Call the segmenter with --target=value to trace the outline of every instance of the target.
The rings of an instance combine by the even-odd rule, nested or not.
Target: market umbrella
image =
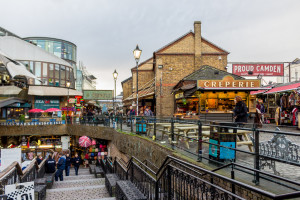
[[[40,109],[32,109],[28,111],[31,113],[37,113],[44,112],[44,110]]]
[[[35,113],[35,118],[37,118],[37,113],[41,113],[45,111],[41,109],[32,109],[27,112],[31,113]]]
[[[62,111],[60,109],[56,108],[50,108],[44,111],[45,112],[55,112]]]
[[[81,147],[85,147],[86,148],[90,146],[91,146],[92,142],[90,138],[86,136],[83,136],[79,138],[79,144]]]

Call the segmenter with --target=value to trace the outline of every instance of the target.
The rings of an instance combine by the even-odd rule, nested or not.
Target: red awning
[[[255,95],[263,93],[268,90],[259,90],[257,91],[251,91],[250,93],[251,95]]]
[[[300,87],[300,82],[298,83],[296,83],[283,86],[277,87],[274,88],[265,93],[266,94],[276,93],[280,92],[284,92],[288,91],[295,90],[299,87]]]

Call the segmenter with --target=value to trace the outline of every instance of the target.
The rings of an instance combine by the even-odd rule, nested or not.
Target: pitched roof
[[[185,77],[181,80],[222,80],[225,76],[229,75],[233,77],[234,79],[238,80],[242,80],[246,78],[236,75],[230,73],[216,68],[211,66],[205,65],[203,66],[201,66],[200,69]]]
[[[154,58],[152,57],[138,64],[139,69],[143,64],[145,64],[152,59]],[[131,70],[135,70],[136,69],[136,65],[135,67],[131,68]]]
[[[121,82],[121,84],[122,84],[132,79],[132,77],[130,77],[126,79]]]

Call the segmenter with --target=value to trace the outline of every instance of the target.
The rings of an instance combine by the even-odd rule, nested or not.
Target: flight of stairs
[[[81,168],[79,170],[79,175],[75,177],[75,172],[74,168],[70,168],[70,176],[65,176],[65,170],[64,173],[64,181],[59,181],[54,183],[51,189],[47,189],[46,194],[46,200],[115,200],[115,198],[110,197],[109,193],[105,187],[105,178],[95,178],[95,174],[90,174],[89,169]]]

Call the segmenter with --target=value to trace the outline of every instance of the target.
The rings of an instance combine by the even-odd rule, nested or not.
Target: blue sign
[[[214,156],[212,157],[217,157],[218,155],[218,146],[216,145],[212,145],[214,144],[218,144],[218,141],[216,140],[211,139],[210,138],[209,143],[213,143],[211,144],[209,144],[209,155]]]
[[[60,102],[59,97],[55,97],[49,96],[50,97],[44,96],[36,96],[35,99],[34,104],[36,109],[40,109],[45,110],[51,108],[58,108],[59,110],[59,106]]]
[[[235,159],[235,150],[230,149],[226,148],[227,147],[234,148],[235,148],[235,142],[220,142],[220,145],[223,146],[227,146],[225,147],[221,147],[220,148],[220,159]]]
[[[107,112],[107,108],[105,103],[102,108],[102,113],[106,113]]]

